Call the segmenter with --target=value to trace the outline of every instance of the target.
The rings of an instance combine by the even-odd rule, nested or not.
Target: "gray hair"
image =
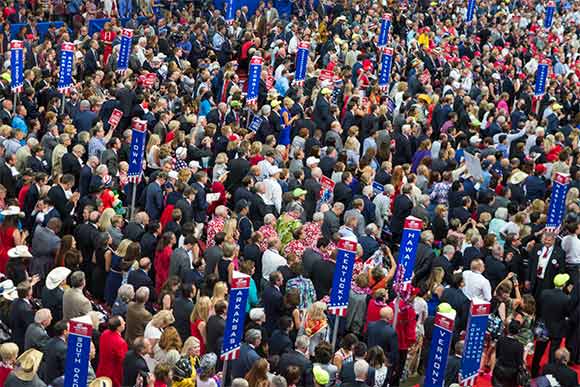
[[[395,191],[395,189],[393,185],[391,184],[386,184],[384,187],[384,191],[388,194],[393,194]]]
[[[70,139],[70,137],[68,133],[64,133],[59,136],[59,142],[60,144],[64,144],[64,142]]]
[[[249,385],[248,381],[242,378],[237,378],[231,381],[231,387],[249,387]]]
[[[76,271],[71,274],[70,279],[70,286],[73,288],[78,288],[84,285],[85,281],[85,276],[84,272],[80,271]]]
[[[245,334],[245,341],[250,344],[255,342],[257,340],[261,339],[262,337],[261,331],[257,329],[249,329]]]
[[[495,218],[501,219],[505,221],[505,219],[506,221],[508,216],[508,212],[507,208],[503,207],[499,207],[501,208],[497,208],[494,215],[495,215]]]
[[[456,253],[455,252],[455,248],[451,245],[445,245],[443,248],[443,252],[442,250],[443,255],[452,254]]]
[[[256,321],[261,320],[265,318],[265,313],[263,308],[254,308],[250,310],[249,315],[249,316],[252,321]]]
[[[35,323],[40,324],[45,321],[49,320],[52,317],[50,309],[44,308],[38,310],[35,314],[34,319]]]
[[[271,380],[270,383],[271,386],[276,387],[287,387],[287,382],[285,378],[281,376],[277,375],[274,375]]]
[[[317,212],[313,214],[313,221],[315,222],[319,221],[323,221],[324,219],[324,214],[321,212]]]
[[[368,362],[362,359],[355,361],[354,365],[354,369],[355,377],[358,379],[362,379],[364,380],[367,376],[369,368],[369,366]]]
[[[266,116],[270,114],[271,112],[271,107],[268,105],[264,105],[261,110],[261,115]]]
[[[133,300],[135,293],[133,285],[129,284],[123,284],[118,290],[118,298],[126,302]]]
[[[139,303],[145,303],[149,300],[150,292],[149,288],[144,286],[140,287],[139,287],[135,293],[135,301]]]
[[[425,243],[430,241],[433,242],[434,240],[434,235],[432,231],[430,230],[426,230],[421,233],[421,241]]]
[[[264,215],[264,224],[270,224],[276,222],[276,216],[271,213]]]
[[[102,164],[95,169],[96,174],[99,175],[103,174],[108,171],[108,169],[106,165]]]
[[[369,223],[365,228],[365,233],[368,235],[375,235],[378,230],[378,226],[373,223]]]
[[[363,187],[362,193],[364,194],[362,195],[368,196],[372,195],[373,191],[373,187],[370,185],[366,185],[368,186]]]
[[[335,202],[333,206],[333,210],[334,209],[338,211],[343,211],[345,209],[345,205],[343,203],[339,202]]]
[[[28,139],[26,143],[31,148],[37,145],[39,145],[39,141],[36,138],[32,137]]]
[[[424,204],[428,204],[430,201],[430,199],[429,195],[424,194],[419,196],[419,202]]]
[[[300,335],[302,336],[298,336],[295,343],[295,347],[300,350],[304,351],[308,349],[310,344],[310,339],[309,337],[305,335]]]

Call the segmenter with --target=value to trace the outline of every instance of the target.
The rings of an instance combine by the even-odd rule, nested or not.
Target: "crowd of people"
[[[529,0],[477,0],[473,21],[465,22],[468,1],[296,1],[283,8],[276,2],[237,5],[234,20],[225,20],[226,10],[204,1],[166,0],[43,1],[3,0],[2,7],[0,105],[0,387],[64,386],[70,320],[80,318],[93,326],[87,384],[91,387],[244,387],[390,387],[419,382],[425,377],[436,313],[456,313],[453,337],[445,374],[445,387],[458,384],[471,301],[491,302],[478,382],[504,387],[524,385],[528,375],[552,386],[578,387],[575,365],[580,363],[580,1],[556,0],[552,26],[543,26],[547,3]],[[237,358],[224,363],[220,358],[233,276],[238,272],[251,276],[242,343]],[[339,318],[327,312],[340,239],[357,242],[346,318]],[[396,268],[405,219],[411,216],[423,222],[410,286],[402,298]],[[555,175],[570,178],[562,224],[545,228]],[[389,86],[378,85],[381,55],[378,39],[384,13],[392,14],[387,46],[394,50]],[[147,122],[142,172],[137,180],[127,174],[134,155],[132,126],[135,118]],[[75,45],[72,88],[62,95],[57,87],[61,42]],[[24,84],[20,92],[11,91],[10,40],[24,41]],[[255,55],[263,58],[257,101],[246,101],[249,61]],[[122,27],[134,29],[128,70],[117,71]],[[296,54],[300,42],[310,43],[305,82],[294,82]],[[549,63],[545,94],[534,96],[538,63]],[[100,31],[89,34],[89,21],[109,17]],[[109,120],[115,108],[123,112],[118,124]],[[64,22],[51,24],[41,35],[39,21]]]

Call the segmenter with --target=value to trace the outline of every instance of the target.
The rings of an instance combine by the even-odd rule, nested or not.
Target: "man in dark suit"
[[[373,223],[371,223],[366,226],[365,230],[365,234],[359,238],[359,243],[362,247],[363,251],[363,261],[369,258],[373,253],[379,249],[380,245],[378,239],[380,232],[379,228]]]
[[[96,242],[99,236],[99,232],[97,223],[101,214],[97,211],[93,211],[89,213],[88,220],[84,223],[77,225],[74,231],[75,240],[77,241],[77,247],[80,251],[83,258],[81,265],[82,270],[87,274],[87,284],[90,289],[90,283],[92,279],[91,273],[93,256],[96,248]]]
[[[369,376],[371,368],[366,360],[361,359],[357,360],[353,363],[354,380],[349,382],[343,383],[342,386],[345,387],[367,387],[373,383],[369,383]]]
[[[252,198],[250,205],[250,211],[249,216],[255,228],[258,229],[264,224],[264,217],[268,214],[270,214],[274,212],[273,206],[266,205],[264,198],[265,197],[266,189],[264,182],[259,182],[255,184],[255,194]]]
[[[411,184],[403,185],[401,194],[396,197],[394,204],[393,213],[391,219],[391,229],[393,236],[393,241],[400,242],[403,230],[405,219],[410,216],[413,208],[413,202],[410,195],[412,190]]]
[[[89,192],[89,190],[94,171],[99,164],[99,159],[95,156],[91,156],[87,161],[87,163],[82,167],[80,171],[80,175],[78,185],[78,189],[82,197],[86,196]]]
[[[12,341],[19,346],[21,352],[24,351],[25,335],[28,326],[34,322],[34,313],[31,306],[32,292],[32,287],[30,283],[25,281],[17,285],[17,290],[18,298],[15,299],[10,306],[10,327],[12,330]]]
[[[206,197],[205,185],[206,185],[208,180],[208,176],[206,172],[201,171],[194,174],[195,182],[190,186],[196,191],[195,198],[192,204],[194,222],[199,225],[200,224],[204,224],[207,220],[207,213],[208,203]]]
[[[333,119],[330,110],[330,98],[332,91],[327,88],[323,88],[317,98],[313,113],[313,118],[317,128],[321,129],[323,132],[327,132]]]
[[[342,173],[341,182],[337,183],[334,188],[334,201],[339,202],[345,205],[350,205],[353,198],[353,193],[350,187],[353,179],[352,173],[347,171]]]
[[[560,386],[567,387],[576,387],[579,385],[578,374],[568,366],[570,359],[570,352],[565,348],[561,348],[555,351],[555,357],[554,361],[546,365],[543,369],[543,375],[551,375],[559,382]]]
[[[327,147],[326,155],[322,156],[319,163],[319,167],[323,173],[326,177],[331,178],[334,167],[336,163],[338,154],[335,148],[331,146]]]
[[[160,172],[157,176],[155,180],[148,185],[146,190],[145,205],[145,210],[149,215],[152,220],[159,220],[161,216],[164,207],[163,192],[163,187],[167,179],[167,174],[164,172]]]
[[[62,160],[62,170],[63,174],[69,174],[75,176],[75,189],[80,184],[81,178],[81,170],[83,167],[82,157],[85,152],[84,145],[78,144],[73,147],[72,152],[68,152],[63,155]],[[87,180],[90,181],[90,179]]]
[[[368,324],[367,331],[367,343],[368,347],[378,346],[382,348],[387,358],[391,364],[396,365],[398,361],[398,347],[397,334],[395,330],[389,322],[393,320],[393,310],[389,307],[384,307],[379,311],[380,315],[380,320]]]
[[[544,233],[542,237],[542,244],[533,246],[529,254],[529,263],[527,276],[525,284],[526,289],[532,292],[537,302],[541,302],[540,296],[544,290],[553,288],[554,279],[557,274],[565,272],[565,253],[560,247],[555,245],[555,235],[552,233]],[[541,309],[541,305],[538,305],[538,309]]]
[[[395,132],[395,151],[393,155],[393,165],[401,165],[407,163],[411,163],[413,154],[411,144],[410,136],[411,128],[409,124],[404,124],[400,132]]]
[[[5,161],[0,165],[0,185],[5,187],[7,191],[7,198],[12,198],[16,197],[16,179],[13,175],[11,167],[14,167],[16,163],[16,159],[14,154],[5,157]]]
[[[306,179],[304,185],[305,190],[307,191],[305,200],[304,205],[305,214],[307,219],[311,220],[316,209],[316,206],[320,198],[320,192],[321,188],[320,179],[322,175],[322,170],[317,167],[312,170],[311,177]]]
[[[340,202],[335,202],[332,208],[328,211],[324,212],[324,218],[321,230],[324,237],[330,240],[332,240],[335,233],[339,231],[340,225],[340,217],[344,211],[345,205]]]
[[[252,367],[255,362],[261,358],[259,354],[256,352],[256,348],[260,346],[262,339],[261,331],[257,329],[248,329],[245,334],[245,342],[241,344],[240,351],[238,359],[232,361],[231,376],[232,380],[236,378],[243,378]]]
[[[142,237],[145,232],[146,227],[150,221],[149,216],[146,212],[143,211],[136,213],[134,222],[130,222],[125,226],[124,230],[124,234],[126,238],[132,241],[136,242],[140,242]],[[141,254],[145,257],[146,255]]]
[[[75,207],[80,197],[78,192],[73,193],[70,199],[67,199],[66,192],[72,190],[75,181],[73,175],[67,174],[62,177],[59,184],[53,186],[48,192],[48,197],[51,199],[63,222],[63,227],[70,227],[72,224],[72,216],[71,214]]]
[[[292,319],[288,316],[281,316],[279,323],[279,329],[274,330],[269,340],[269,355],[275,355],[279,356],[287,352],[292,351],[293,347],[293,343],[289,335],[290,331],[293,327],[293,323]]]
[[[87,50],[84,61],[85,67],[84,76],[91,76],[97,71],[100,66],[99,65],[98,43],[95,39],[90,42],[90,48]]]
[[[296,349],[285,353],[280,358],[278,369],[281,374],[285,374],[289,366],[297,366],[301,371],[301,377],[297,385],[308,387],[313,387],[314,385],[312,370],[313,366],[312,363],[307,356],[309,352],[310,339],[306,336],[297,336],[295,344]]]
[[[364,360],[366,356],[367,352],[367,345],[362,341],[360,341],[354,345],[353,352],[353,356],[352,360],[344,362],[338,378],[344,384],[355,383],[357,378],[355,372],[355,363],[360,360]],[[370,385],[374,385],[375,375],[375,368],[369,367],[367,371],[366,378],[360,378],[360,382],[364,381],[366,382],[365,386]]]
[[[194,246],[197,246],[197,241],[193,236],[189,235],[184,238],[184,242],[182,247],[179,247],[173,250],[173,252],[170,258],[169,273],[170,276],[176,276],[183,280],[185,274],[191,270],[192,266],[192,257],[196,253],[193,250]]]
[[[431,260],[429,265],[425,265],[415,272],[415,277],[414,281],[420,283],[427,279],[427,278],[434,268],[439,267],[444,270],[444,277],[443,282],[446,284],[453,284],[453,266],[452,261],[455,255],[455,248],[451,245],[444,245],[441,255],[437,256],[432,260]]]
[[[175,209],[180,209],[182,213],[181,225],[182,227],[185,223],[189,223],[193,222],[193,214],[192,203],[195,198],[195,190],[187,185],[183,192],[183,197],[178,200],[175,205]]]
[[[283,283],[283,275],[278,271],[273,271],[269,277],[269,285],[264,290],[262,300],[263,298],[264,309],[266,316],[266,321],[265,326],[268,331],[273,331],[273,329],[277,328],[279,320],[283,312],[283,297],[280,289]]]
[[[555,287],[552,289],[547,289],[543,290],[539,298],[540,312],[538,318],[544,320],[548,334],[550,346],[550,352],[549,361],[554,363],[556,350],[560,347],[562,340],[566,333],[568,324],[567,318],[571,309],[571,303],[570,296],[564,293],[563,290],[571,277],[567,274],[559,274],[554,277],[553,283]],[[548,341],[543,341],[537,340],[532,363],[532,377],[538,377],[540,362],[548,345]]]
[[[152,300],[156,299],[155,291],[155,287],[152,279],[150,278],[149,273],[152,265],[151,261],[148,257],[144,257],[139,260],[139,269],[131,271],[128,276],[127,283],[133,285],[134,289],[138,289],[141,287],[147,287],[150,291],[150,295],[149,299]]]
[[[40,368],[39,374],[44,381],[49,384],[58,377],[63,376],[65,371],[67,350],[68,324],[64,321],[59,321],[53,326],[54,337],[51,338],[46,347]]]
[[[144,373],[146,374],[150,371],[144,357],[147,354],[151,353],[151,345],[148,339],[139,336],[133,343],[128,343],[132,349],[127,352],[122,366],[123,368],[123,386],[131,386],[135,385],[138,376]]]
[[[461,340],[455,343],[454,349],[454,353],[448,356],[447,365],[445,372],[445,381],[444,386],[449,387],[451,384],[459,382],[459,373],[461,365],[461,360],[465,341]]]
[[[221,350],[224,337],[227,315],[228,304],[224,300],[220,300],[214,305],[215,314],[209,318],[206,326],[207,338],[206,352],[210,352],[217,353]]]
[[[26,195],[24,200],[24,204],[22,209],[25,215],[25,225],[28,230],[32,232],[34,225],[34,218],[32,214],[36,207],[38,201],[40,197],[40,193],[42,189],[47,183],[48,178],[45,173],[39,173],[34,175],[34,183],[30,187]]]

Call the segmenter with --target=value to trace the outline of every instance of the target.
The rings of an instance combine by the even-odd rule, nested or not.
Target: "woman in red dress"
[[[10,206],[5,210],[3,210],[0,214],[4,216],[4,220],[0,226],[0,272],[5,273],[7,263],[9,258],[8,255],[8,251],[12,248],[23,243],[25,236],[18,229],[18,217],[21,213],[20,208],[16,206]]]
[[[109,329],[102,333],[99,343],[100,349],[98,367],[96,373],[96,377],[110,377],[113,387],[120,387],[122,382],[122,376],[123,368],[119,366],[124,360],[129,347],[121,335],[125,328],[125,323],[123,319],[119,317],[114,317],[109,320]]]
[[[112,44],[116,37],[116,33],[111,29],[111,23],[107,22],[104,26],[103,30],[101,30],[100,35],[101,40],[104,45],[103,54],[103,64],[106,64],[108,61],[108,59],[112,52]]]
[[[175,234],[171,232],[166,232],[168,233],[164,233],[156,248],[154,263],[155,266],[156,278],[155,284],[157,293],[161,290],[162,285],[165,283],[168,278],[169,272],[170,258],[173,252],[172,246],[177,243],[176,239]]]
[[[199,340],[200,346],[200,355],[205,354],[207,337],[206,334],[206,325],[212,311],[211,302],[210,298],[206,296],[202,296],[195,305],[190,317],[190,324],[191,335]]]

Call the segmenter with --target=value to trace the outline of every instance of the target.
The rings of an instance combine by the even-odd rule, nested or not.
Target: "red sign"
[[[93,326],[90,324],[82,322],[72,320],[68,322],[69,328],[69,333],[87,337],[91,337],[92,335]]]
[[[324,69],[320,71],[320,74],[318,78],[321,82],[324,81],[333,81],[334,79],[334,72],[330,70],[326,70]]]
[[[356,252],[357,243],[356,242],[345,239],[340,239],[337,245],[338,249],[344,250],[352,252]]]
[[[440,313],[437,313],[435,317],[434,324],[435,325],[445,330],[452,332],[453,330],[454,323],[454,319],[452,319]]]
[[[309,49],[310,47],[310,43],[306,41],[301,41],[300,43],[299,41],[298,48],[302,48]]]
[[[137,131],[141,132],[145,132],[147,128],[147,121],[134,118],[132,124],[132,128]]]
[[[249,288],[250,284],[250,277],[245,276],[243,277],[237,278],[233,278],[232,281],[232,288],[236,289],[245,288]]]
[[[10,42],[10,49],[23,49],[24,47],[23,41],[18,40],[14,40]]]
[[[124,28],[125,29],[122,29],[121,35],[124,37],[132,38],[133,36],[133,31],[132,29],[128,29]]]
[[[67,42],[63,42],[61,46],[61,50],[66,51],[75,51],[75,46],[73,43]]]
[[[116,128],[120,121],[123,115],[123,112],[120,110],[116,108],[115,108],[111,114],[111,115],[108,121],[109,125],[113,128]]]
[[[570,183],[570,176],[567,174],[560,173],[556,173],[554,177],[554,181],[558,183],[563,184],[565,185]]]
[[[472,304],[471,307],[471,315],[474,316],[489,315],[491,311],[491,307],[490,303],[483,303],[481,304]]]
[[[250,61],[250,65],[262,65],[263,63],[263,58],[259,56],[253,56]]]
[[[411,216],[410,216],[405,219],[404,225],[404,229],[418,230],[422,230],[423,228],[423,222],[421,219]]]
[[[323,175],[320,180],[321,188],[320,192],[320,196],[323,196],[325,191],[329,190],[332,191],[334,190],[335,182],[329,178]]]

